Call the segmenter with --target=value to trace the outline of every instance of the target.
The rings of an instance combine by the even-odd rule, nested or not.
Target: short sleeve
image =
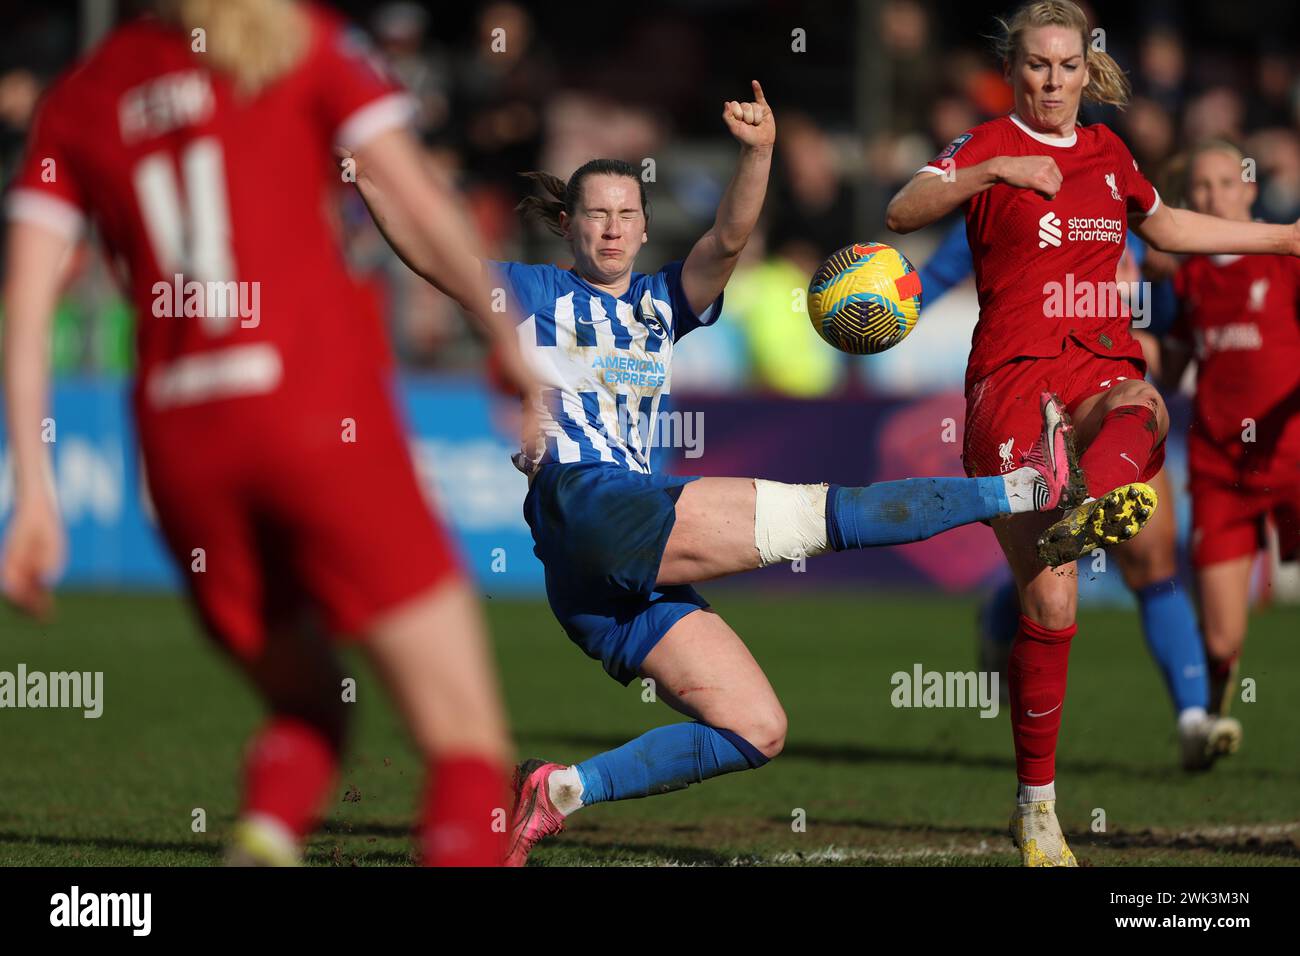
[[[548,301],[554,301],[555,295],[548,295],[552,288],[549,278],[549,266],[494,260],[486,263],[495,274],[490,278],[495,288],[498,284],[506,290],[507,296],[519,319],[523,320],[534,313]]]
[[[1000,154],[1000,137],[995,126],[983,125],[963,133],[955,138],[929,162],[916,171],[943,175],[948,171],[977,165]]]
[[[684,261],[676,261],[660,269],[659,276],[667,287],[668,300],[673,312],[673,337],[675,342],[694,329],[714,324],[721,314],[724,294],[720,292],[718,297],[698,316],[691,307],[684,290],[681,278]]]
[[[1119,167],[1119,180],[1122,185],[1129,213],[1145,217],[1154,214],[1159,207],[1161,201],[1157,191],[1140,170],[1136,161],[1124,143],[1112,131],[1111,135]]]
[[[319,36],[313,52],[311,66],[317,105],[323,120],[329,127],[333,144],[354,151],[381,134],[408,125],[415,114],[415,104],[411,97],[386,75],[379,59],[363,32],[330,13],[315,8],[313,15]]]
[[[64,110],[61,98],[52,90],[41,105],[34,120],[23,160],[7,195],[5,205],[8,219],[42,225],[72,241],[77,241],[83,230],[90,208],[70,150],[71,131],[76,128],[75,117],[69,117]]]

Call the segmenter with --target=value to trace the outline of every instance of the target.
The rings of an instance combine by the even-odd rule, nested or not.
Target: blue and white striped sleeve
[[[659,274],[666,285],[673,314],[673,339],[675,343],[689,332],[697,328],[714,324],[721,315],[724,295],[721,291],[718,296],[701,314],[697,315],[689,303],[682,284],[681,277],[684,261],[676,261],[665,266]]]

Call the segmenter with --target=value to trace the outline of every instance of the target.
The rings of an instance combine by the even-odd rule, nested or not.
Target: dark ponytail
[[[642,209],[648,226],[650,213],[645,186],[634,166],[624,160],[608,159],[595,159],[583,165],[572,174],[567,182],[547,172],[532,171],[519,174],[541,188],[550,198],[533,195],[522,200],[515,208],[526,218],[536,218],[552,233],[563,237],[563,230],[560,224],[560,212],[566,212],[572,217],[581,197],[582,182],[590,175],[615,175],[633,179],[638,185]]]

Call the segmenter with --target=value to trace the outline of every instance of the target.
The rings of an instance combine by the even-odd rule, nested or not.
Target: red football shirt
[[[295,67],[250,98],[237,93],[229,76],[208,68],[186,34],[149,16],[126,23],[57,81],[42,100],[24,161],[8,200],[8,214],[76,237],[88,220],[96,225],[138,311],[137,408],[143,413],[226,397],[261,394],[306,395],[357,361],[379,361],[383,334],[349,274],[326,211],[330,193],[342,185],[332,146],[355,147],[410,118],[411,101],[373,66],[357,36],[333,13],[307,6],[308,50]]]
[[[986,122],[959,136],[922,170],[940,174],[975,165],[997,156],[1051,156],[1064,177],[1060,192],[1050,201],[1033,191],[999,183],[971,198],[964,208],[980,306],[966,377],[968,389],[1003,364],[1020,357],[1049,357],[1061,354],[1069,337],[1099,355],[1141,360],[1142,351],[1129,332],[1129,314],[1116,293],[1116,268],[1124,248],[1128,214],[1149,215],[1159,206],[1159,197],[1121,141],[1105,125],[1079,126],[1069,138],[1052,138],[1039,134],[1013,115]]]
[[[1295,478],[1300,461],[1300,259],[1278,255],[1211,256],[1189,256],[1175,275],[1174,286],[1180,305],[1179,316],[1170,333],[1193,349],[1197,364],[1194,433],[1210,441],[1225,459],[1236,463],[1251,457],[1253,470],[1273,471],[1280,466]]]

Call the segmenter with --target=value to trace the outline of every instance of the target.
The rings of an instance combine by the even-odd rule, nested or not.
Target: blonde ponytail
[[[1124,71],[1110,54],[1104,51],[1091,49],[1085,41],[1085,57],[1089,70],[1089,80],[1082,93],[1083,97],[1094,102],[1116,106],[1121,108],[1127,105],[1131,97],[1131,85]]]
[[[310,23],[296,0],[156,0],[155,6],[160,16],[193,37],[198,30],[203,31],[204,54],[215,68],[232,75],[241,94],[252,95],[291,69],[305,52],[309,37]]]

